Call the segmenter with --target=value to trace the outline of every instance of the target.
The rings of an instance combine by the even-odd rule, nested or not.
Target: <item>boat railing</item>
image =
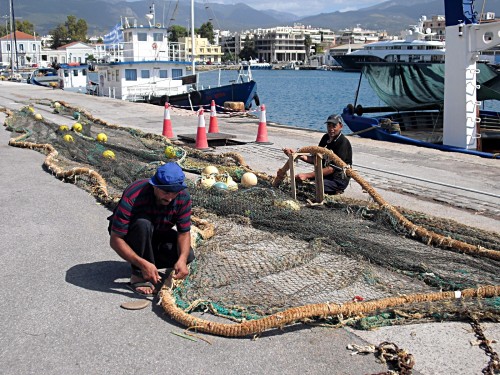
[[[185,89],[181,86],[174,86],[168,87],[162,86],[158,86],[155,84],[146,84],[142,85],[127,87],[125,96],[130,100],[135,101],[141,100],[145,98],[153,96],[174,95],[180,94],[185,92]]]

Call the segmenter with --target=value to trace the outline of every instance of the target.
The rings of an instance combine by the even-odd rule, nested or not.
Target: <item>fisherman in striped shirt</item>
[[[135,181],[126,188],[112,216],[109,216],[110,246],[118,255],[131,264],[132,272],[129,285],[135,292],[146,295],[152,295],[155,291],[155,285],[162,280],[157,269],[166,268],[173,268],[174,272],[173,278],[182,279],[189,274],[187,264],[194,260],[194,253],[190,246],[191,206],[191,198],[184,181],[185,176],[181,168],[175,163],[168,163],[159,167],[152,178]]]

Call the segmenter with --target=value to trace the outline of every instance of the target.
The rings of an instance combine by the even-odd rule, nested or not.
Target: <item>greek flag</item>
[[[121,29],[121,25],[119,22],[113,29],[109,34],[104,35],[104,44],[107,45],[112,44],[116,44],[120,43],[124,41],[123,35],[123,31]]]

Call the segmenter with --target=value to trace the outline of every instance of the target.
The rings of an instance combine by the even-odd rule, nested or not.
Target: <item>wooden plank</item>
[[[314,160],[315,181],[316,195],[316,201],[319,203],[323,202],[324,198],[324,191],[323,168],[322,163],[323,159],[323,155],[321,154],[316,154]]]
[[[294,162],[296,157],[300,155],[293,153],[289,156],[289,167],[290,175],[291,193],[292,197],[295,201],[296,197],[296,190],[295,171],[295,166]]]

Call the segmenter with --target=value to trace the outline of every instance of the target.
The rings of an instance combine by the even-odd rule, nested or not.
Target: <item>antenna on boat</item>
[[[146,13],[146,18],[148,19],[149,27],[152,27],[156,24],[155,19],[155,6],[154,1],[150,7],[150,11],[147,15]]]

